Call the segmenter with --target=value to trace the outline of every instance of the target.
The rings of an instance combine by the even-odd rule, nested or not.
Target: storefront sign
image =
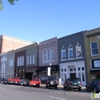
[[[7,59],[6,55],[5,57],[4,55],[1,59],[1,61],[6,61]]]
[[[95,60],[94,63],[94,67],[100,67],[100,60]]]
[[[37,69],[35,68],[26,68],[26,72],[32,72]]]

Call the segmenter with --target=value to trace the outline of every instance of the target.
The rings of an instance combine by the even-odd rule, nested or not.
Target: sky
[[[2,35],[2,34],[17,38],[29,41],[33,41],[40,42],[56,37],[60,38],[74,33],[86,30],[89,30],[100,27],[100,0],[18,0],[18,2],[15,2],[15,5],[10,5],[7,1],[9,0],[2,0],[4,9],[1,11],[0,12],[0,35]]]

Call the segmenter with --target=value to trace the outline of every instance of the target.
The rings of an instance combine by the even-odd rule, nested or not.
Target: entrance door
[[[70,73],[70,78],[76,78],[76,73]]]

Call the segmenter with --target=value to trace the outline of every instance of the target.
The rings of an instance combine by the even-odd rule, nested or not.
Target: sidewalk
[[[58,85],[59,90],[60,89],[63,89],[63,85]],[[46,84],[41,84],[40,86],[44,88],[45,86],[46,88]],[[84,86],[82,86],[82,89],[86,89],[86,87]]]

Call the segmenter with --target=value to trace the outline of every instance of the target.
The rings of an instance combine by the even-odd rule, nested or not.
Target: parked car
[[[21,79],[19,83],[19,85],[25,86],[29,86],[29,80],[27,79]]]
[[[8,79],[5,78],[1,78],[0,81],[0,83],[4,84],[8,84]]]
[[[55,87],[57,89],[58,82],[56,78],[49,77],[46,82],[46,88],[51,87]]]
[[[66,90],[73,89],[79,89],[77,90],[81,91],[82,83],[81,85],[81,80],[78,78],[70,78],[66,79],[63,85],[64,89],[68,89]]]
[[[91,82],[86,85],[86,90],[89,91],[93,91],[100,92],[100,79],[93,79]]]
[[[40,87],[41,82],[40,79],[32,79],[29,84],[31,86],[36,86]]]
[[[20,78],[18,77],[14,77],[12,78],[8,78],[8,84],[14,84],[18,85],[20,81]]]

